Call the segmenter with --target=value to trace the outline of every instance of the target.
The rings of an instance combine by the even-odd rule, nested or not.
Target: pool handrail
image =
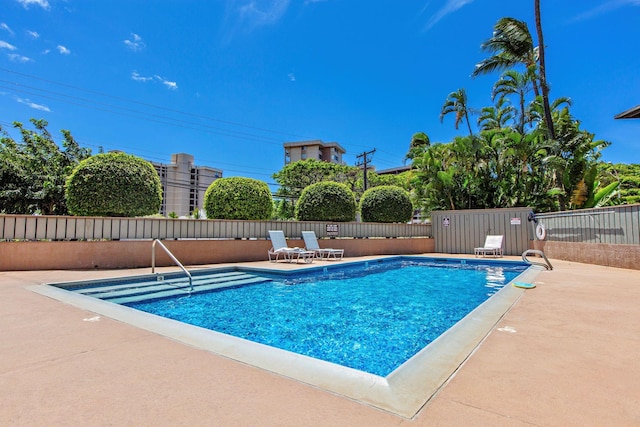
[[[522,257],[523,261],[531,265],[536,265],[541,266],[548,270],[553,270],[553,267],[543,251],[539,250],[529,249],[522,253]],[[540,262],[530,261],[527,257],[527,255],[538,255],[543,258],[545,262]]]
[[[152,274],[155,273],[155,248],[156,244],[160,245],[171,259],[184,271],[187,276],[189,280],[189,293],[193,292],[193,283],[191,274],[188,271],[183,265],[170,251],[159,239],[154,239],[152,245]]]

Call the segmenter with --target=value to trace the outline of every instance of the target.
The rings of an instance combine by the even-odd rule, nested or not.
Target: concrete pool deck
[[[161,336],[60,302],[28,290],[29,286],[45,283],[150,273],[150,269],[98,271],[56,271],[0,272],[0,425],[100,425],[173,426],[177,425],[264,426],[447,426],[470,425],[512,426],[631,426],[640,425],[640,271],[552,260],[554,271],[541,271],[536,278],[537,288],[527,291],[440,392],[411,419],[403,418],[310,386]],[[304,267],[279,263],[277,268],[300,268]],[[249,264],[260,267],[275,266],[267,262]]]

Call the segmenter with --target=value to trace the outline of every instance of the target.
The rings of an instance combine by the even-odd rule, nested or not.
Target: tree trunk
[[[549,135],[552,140],[555,140],[555,132],[552,119],[548,93],[549,91],[546,79],[546,72],[543,34],[541,22],[540,7],[540,0],[534,0],[535,12],[536,27],[539,46],[539,64],[540,84],[542,93],[544,113]]]

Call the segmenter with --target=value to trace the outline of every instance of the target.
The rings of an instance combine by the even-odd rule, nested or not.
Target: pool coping
[[[526,290],[507,285],[385,378],[357,370],[198,327],[175,321],[55,287],[49,283],[27,287],[32,291],[74,306],[97,313],[221,356],[257,367],[410,419],[433,398],[523,294]],[[534,267],[530,267],[511,281],[532,282],[541,270]],[[438,261],[463,260],[453,257],[449,259],[437,258]],[[501,263],[521,264],[521,262],[500,260]]]

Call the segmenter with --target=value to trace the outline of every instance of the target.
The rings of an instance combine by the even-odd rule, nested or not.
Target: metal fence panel
[[[533,235],[532,227],[527,220],[531,208],[515,208],[510,209],[439,211],[432,212],[432,219],[433,235],[435,239],[435,251],[441,253],[469,254],[474,253],[474,248],[483,246],[487,235],[504,235],[504,255],[519,255],[529,248],[529,243]]]
[[[590,243],[625,244],[640,244],[640,204],[628,205],[569,211],[536,214],[536,218],[540,224],[544,225],[546,232],[545,240],[554,241]]]

